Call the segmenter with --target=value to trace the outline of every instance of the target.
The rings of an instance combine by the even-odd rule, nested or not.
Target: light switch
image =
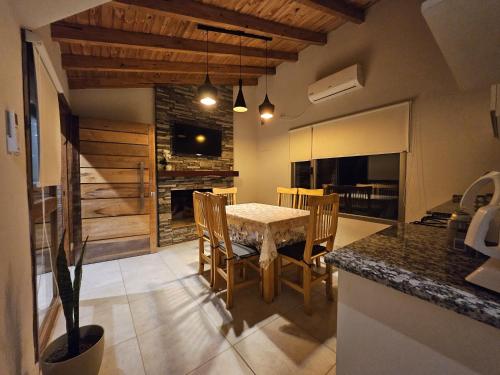
[[[12,111],[6,111],[6,128],[7,150],[8,154],[19,154],[18,133],[18,123],[17,114]]]

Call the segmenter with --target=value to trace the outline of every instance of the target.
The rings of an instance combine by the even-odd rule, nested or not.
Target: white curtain
[[[39,133],[39,187],[57,185],[61,184],[61,132],[58,93],[42,60],[36,48],[34,48],[34,54],[36,77],[38,109]]]

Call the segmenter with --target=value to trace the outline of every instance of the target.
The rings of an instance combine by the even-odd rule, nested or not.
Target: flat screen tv
[[[222,131],[199,126],[182,123],[173,123],[172,150],[173,154],[178,155],[214,156],[221,156],[222,148]]]

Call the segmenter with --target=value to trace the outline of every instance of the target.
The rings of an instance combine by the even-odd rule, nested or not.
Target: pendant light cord
[[[268,74],[267,65],[267,54],[268,56],[267,47],[267,39],[265,42],[265,80],[266,96],[267,94],[267,72]]]
[[[240,34],[239,40],[240,60],[240,65],[239,69],[240,81],[242,78],[242,42],[241,44],[242,40],[241,36]]]
[[[208,35],[209,31],[207,29],[206,34],[206,73],[208,77],[209,66],[208,59]]]

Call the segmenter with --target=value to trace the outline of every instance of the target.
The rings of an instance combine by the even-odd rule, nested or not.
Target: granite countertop
[[[481,254],[474,255],[448,250],[446,244],[446,229],[412,224],[398,224],[332,252],[326,256],[326,262],[334,265],[339,268],[406,293],[500,329],[500,294],[469,283],[464,278],[489,258]]]

